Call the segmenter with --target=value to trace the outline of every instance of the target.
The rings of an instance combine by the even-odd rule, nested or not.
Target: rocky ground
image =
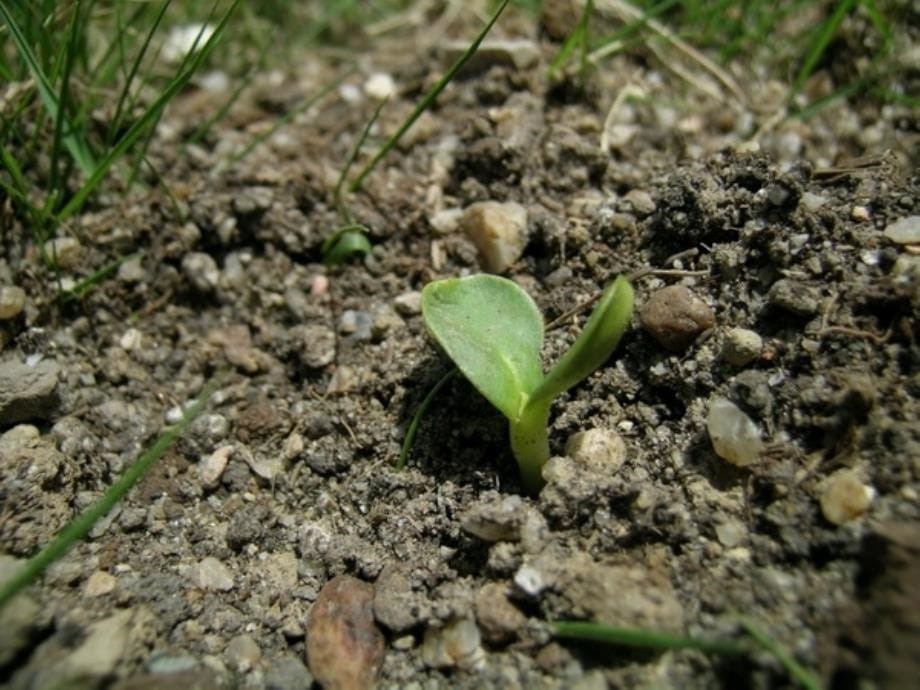
[[[780,83],[737,64],[728,83],[663,43],[656,51],[614,55],[581,91],[575,77],[548,86],[545,69],[558,47],[558,28],[511,12],[495,29],[497,44],[447,89],[350,201],[355,218],[370,228],[373,254],[336,268],[321,264],[321,242],[340,222],[331,196],[339,171],[381,96],[393,91],[366,149],[394,130],[451,59],[448,39],[473,36],[475,17],[405,25],[397,36],[377,39],[345,81],[237,161],[234,155],[346,69],[335,57],[299,59],[259,80],[204,142],[183,148],[184,138],[227,97],[202,86],[183,95],[169,111],[149,152],[168,187],[106,192],[58,239],[61,285],[43,267],[28,232],[7,205],[2,219],[0,412],[0,571],[11,572],[104,491],[218,373],[225,375],[207,410],[131,494],[39,582],[0,613],[0,685],[11,688],[309,688],[544,688],[775,688],[795,686],[771,657],[733,658],[686,651],[655,654],[553,640],[546,620],[587,619],[714,638],[740,636],[739,616],[753,620],[833,688],[908,688],[917,676],[920,564],[920,448],[917,309],[920,304],[920,207],[916,113],[904,107],[835,101],[810,120],[776,118],[785,93]],[[546,488],[536,497],[523,493],[507,442],[506,422],[465,380],[453,378],[423,417],[406,471],[393,470],[412,412],[451,365],[434,348],[420,316],[419,291],[431,279],[475,272],[491,264],[526,288],[550,321],[569,312],[622,272],[633,276],[638,302],[635,323],[608,364],[554,405]],[[57,290],[128,254],[135,255],[81,300],[59,303]],[[585,318],[576,313],[547,334],[546,362],[563,353]],[[505,266],[474,239],[498,226],[512,255]]]

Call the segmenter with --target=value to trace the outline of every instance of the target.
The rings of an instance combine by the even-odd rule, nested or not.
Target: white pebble
[[[462,220],[463,229],[469,238],[476,246],[486,270],[493,273],[502,273],[520,258],[527,243],[527,211],[522,205],[513,202],[501,203],[490,201],[473,203],[464,212]]]
[[[5,320],[14,318],[20,314],[24,309],[26,296],[25,291],[21,288],[17,286],[4,285],[0,287],[0,320]]]
[[[852,208],[850,216],[852,220],[859,222],[864,222],[868,221],[870,217],[869,210],[864,206],[857,205]]]
[[[874,494],[873,490],[862,483],[856,472],[850,469],[840,469],[827,479],[820,499],[820,503],[823,515],[831,523],[839,526],[862,516],[869,509]]]
[[[742,467],[750,465],[757,460],[763,448],[760,429],[744,412],[731,402],[723,398],[715,398],[710,405],[707,423],[707,429],[716,454],[731,463]]]
[[[485,653],[481,646],[481,634],[474,620],[463,618],[450,622],[443,628],[430,628],[426,631],[421,650],[422,658],[427,666],[435,668],[448,668],[455,667],[469,671],[481,668],[485,662]]]
[[[218,486],[222,475],[228,464],[229,459],[233,452],[233,445],[226,445],[217,449],[209,455],[202,458],[199,464],[199,476],[202,486],[206,489],[213,489]]]
[[[622,438],[616,431],[602,428],[593,428],[588,430],[576,433],[570,436],[566,444],[566,454],[580,465],[597,472],[607,475],[615,473],[624,462],[626,455],[626,446]]]
[[[129,351],[139,350],[142,346],[143,342],[143,334],[137,329],[132,327],[125,331],[119,340],[119,344],[124,350]]]
[[[66,270],[74,269],[79,265],[82,254],[82,247],[80,243],[76,238],[68,237],[61,237],[46,241],[44,245],[44,250],[49,260],[56,263],[59,268]]]
[[[363,88],[366,95],[377,100],[383,100],[391,97],[396,94],[396,85],[394,80],[390,74],[384,73],[375,73],[370,76],[364,84]]]

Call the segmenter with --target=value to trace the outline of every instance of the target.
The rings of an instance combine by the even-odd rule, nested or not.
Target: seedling
[[[472,384],[508,418],[512,450],[518,463],[524,487],[534,494],[543,486],[541,469],[550,456],[548,433],[549,412],[553,400],[597,369],[609,357],[629,323],[633,306],[633,291],[629,282],[621,275],[607,287],[576,341],[545,376],[542,371],[540,355],[544,337],[543,319],[536,305],[523,289],[508,279],[486,274],[479,274],[463,278],[439,280],[426,285],[422,293],[422,314],[427,327],[438,343]]]

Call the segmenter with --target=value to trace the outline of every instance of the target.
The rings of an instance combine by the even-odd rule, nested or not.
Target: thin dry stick
[[[736,81],[725,71],[692,46],[681,39],[655,19],[645,17],[644,11],[623,0],[597,0],[596,5],[599,9],[605,9],[616,14],[625,21],[644,21],[649,28],[671,44],[678,50],[707,70],[735,96],[740,103],[746,103],[746,96]]]

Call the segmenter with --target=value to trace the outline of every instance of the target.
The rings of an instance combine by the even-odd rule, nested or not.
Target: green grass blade
[[[108,263],[98,270],[78,282],[73,288],[59,292],[57,299],[62,302],[67,302],[81,299],[100,282],[111,275],[125,262],[141,255],[141,251],[120,257]]]
[[[842,21],[856,4],[857,0],[841,0],[836,6],[832,14],[820,27],[813,43],[793,84],[789,98],[793,98],[799,93],[805,82],[811,75],[824,53]]]
[[[740,623],[750,637],[777,659],[790,675],[794,679],[806,690],[822,690],[821,682],[817,677],[798,663],[787,651],[751,620],[742,617]]]
[[[60,531],[55,538],[25,564],[23,568],[11,578],[0,584],[0,610],[4,607],[16,594],[35,580],[55,561],[61,557],[78,541],[85,538],[96,522],[107,514],[147,472],[156,460],[162,456],[204,410],[207,402],[219,384],[220,378],[211,381],[202,393],[185,412],[181,420],[164,433],[142,454],[134,462],[97,502],[86,509]]]
[[[101,182],[110,168],[145,132],[150,125],[159,118],[161,111],[188,82],[201,63],[214,47],[223,33],[230,17],[242,0],[234,0],[217,25],[213,33],[184,70],[173,79],[140,119],[132,125],[116,144],[112,147],[98,164],[88,179],[57,215],[59,221],[65,219],[80,209],[90,195]]]
[[[643,629],[619,627],[584,621],[551,621],[550,626],[556,636],[564,638],[598,642],[615,645],[657,650],[695,649],[706,653],[735,655],[751,653],[751,647],[747,645],[725,640],[709,640]]]
[[[131,88],[138,73],[142,62],[151,44],[153,37],[158,29],[170,5],[173,0],[165,0],[153,20],[142,44],[125,78],[125,82],[120,92],[113,117],[109,126],[107,141],[112,143],[115,133],[120,129],[124,115],[126,103],[131,92]],[[117,42],[122,43],[122,32],[120,32]]]
[[[66,117],[48,78],[41,67],[25,36],[4,2],[0,2],[0,16],[6,25],[17,50],[25,63],[35,82],[41,99],[47,111],[53,120],[57,121],[59,117],[64,119],[63,141],[74,160],[83,172],[88,175],[92,174],[95,164],[92,156],[85,142],[76,134],[77,130]]]
[[[248,155],[260,144],[275,134],[278,130],[289,122],[300,113],[305,111],[328,94],[336,89],[355,71],[356,67],[352,65],[349,69],[304,102],[281,117],[265,132],[259,135],[239,152],[227,159],[229,164],[237,163]]]
[[[454,367],[444,375],[426,395],[416,410],[408,428],[395,466],[395,471],[402,471],[405,467],[410,452],[414,443],[418,428],[422,418],[424,416],[435,397],[454,376],[459,373],[459,369]]]
[[[337,208],[344,223],[352,223],[353,221],[351,214],[344,203],[343,196],[343,188],[349,172],[359,154],[361,148],[368,137],[372,128],[388,99],[386,98],[379,103],[355,144],[339,176],[334,192],[334,200]]]
[[[429,108],[447,85],[472,56],[485,38],[508,4],[509,0],[502,1],[488,22],[463,54],[431,89],[426,94],[406,119],[396,133],[389,138],[350,186],[350,192],[356,192],[360,189],[365,179],[396,144],[401,137],[414,123],[423,112]]]

